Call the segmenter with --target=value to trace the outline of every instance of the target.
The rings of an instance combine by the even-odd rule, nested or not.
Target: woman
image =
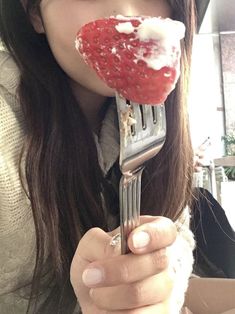
[[[0,260],[0,313],[76,313],[80,311],[85,314],[117,313],[179,313],[184,301],[184,295],[192,267],[193,237],[189,229],[189,214],[188,205],[191,199],[191,187],[193,169],[192,152],[188,130],[185,99],[195,21],[194,2],[189,0],[171,1],[121,0],[117,1],[31,0],[0,0],[0,33],[6,52],[1,52],[0,65],[1,124],[0,151],[0,245],[2,252]],[[181,77],[174,92],[169,96],[166,104],[168,129],[166,142],[161,152],[149,163],[144,171],[142,196],[141,225],[133,231],[128,240],[132,254],[120,256],[116,249],[109,245],[111,237],[116,234],[119,223],[118,186],[120,175],[118,164],[119,151],[113,90],[109,88],[87,67],[74,49],[74,40],[77,30],[85,23],[98,18],[118,14],[129,15],[143,15],[169,17],[184,22],[186,29],[186,35],[182,45]]]

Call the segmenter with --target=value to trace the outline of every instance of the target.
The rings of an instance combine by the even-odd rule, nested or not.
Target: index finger
[[[135,254],[144,254],[148,253],[165,248],[171,245],[175,241],[177,234],[176,227],[172,220],[165,217],[155,217],[153,220],[141,225],[131,232],[128,238],[128,245],[130,250]]]

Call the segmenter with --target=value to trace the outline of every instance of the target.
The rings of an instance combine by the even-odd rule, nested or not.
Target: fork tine
[[[140,107],[142,105],[137,104],[133,102],[130,102],[131,108],[132,108],[133,116],[136,121],[135,126],[135,136],[136,140],[139,140],[140,131],[141,132],[143,131],[142,124],[142,115]]]
[[[157,122],[156,122],[158,130],[158,131],[162,130],[166,130],[166,126],[165,111],[164,106],[158,106],[158,108],[155,108],[156,112]]]
[[[139,170],[136,176],[135,185],[135,200],[133,203],[133,213],[135,222],[134,223],[134,227],[136,227],[139,225],[140,221],[140,215],[141,197],[141,179],[142,173],[144,168],[143,168]]]
[[[135,179],[133,183],[132,199],[132,203],[133,219],[133,228],[135,227],[136,223],[136,218],[138,214],[137,211],[137,179],[135,176]]]
[[[144,131],[147,127],[146,111],[146,106],[144,105],[139,105],[139,107],[141,115],[142,124],[142,128]]]
[[[128,182],[127,193],[128,210],[128,227],[127,231],[129,235],[130,232],[133,228],[134,223],[133,220],[133,211],[132,207],[133,205],[132,201],[133,187],[133,179],[132,179]]]
[[[136,204],[137,212],[137,223],[139,226],[140,220],[139,222],[140,218],[140,214],[141,198],[141,181],[142,173],[144,168],[142,168],[139,173],[137,179],[137,205]]]
[[[128,214],[127,201],[127,191],[126,187],[124,183],[125,178],[123,176],[120,181],[119,196],[120,194],[120,221],[121,237],[121,253],[124,254],[127,252],[127,231],[128,225],[127,227],[128,221],[128,217],[127,212]]]

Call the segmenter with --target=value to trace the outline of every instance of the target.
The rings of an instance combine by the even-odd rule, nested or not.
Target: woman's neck
[[[106,103],[107,99],[107,97],[100,95],[96,93],[92,92],[84,87],[72,81],[71,80],[71,85],[74,95],[78,102],[89,124],[94,132],[98,134],[101,126],[102,121],[104,117],[106,111],[104,107]]]

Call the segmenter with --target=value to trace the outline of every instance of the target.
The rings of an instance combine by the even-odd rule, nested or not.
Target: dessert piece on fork
[[[122,246],[122,253],[128,252],[127,239],[130,232],[139,224],[141,193],[141,176],[145,163],[159,152],[164,144],[166,136],[165,100],[174,88],[180,74],[180,58],[181,54],[180,41],[185,35],[185,27],[182,23],[168,18],[164,19],[155,17],[128,17],[118,16],[97,20],[84,25],[78,33],[76,39],[76,48],[82,56],[87,64],[93,68],[101,79],[110,87],[116,91],[116,101],[119,120],[120,142],[120,167],[122,174],[120,185],[120,219]]]

